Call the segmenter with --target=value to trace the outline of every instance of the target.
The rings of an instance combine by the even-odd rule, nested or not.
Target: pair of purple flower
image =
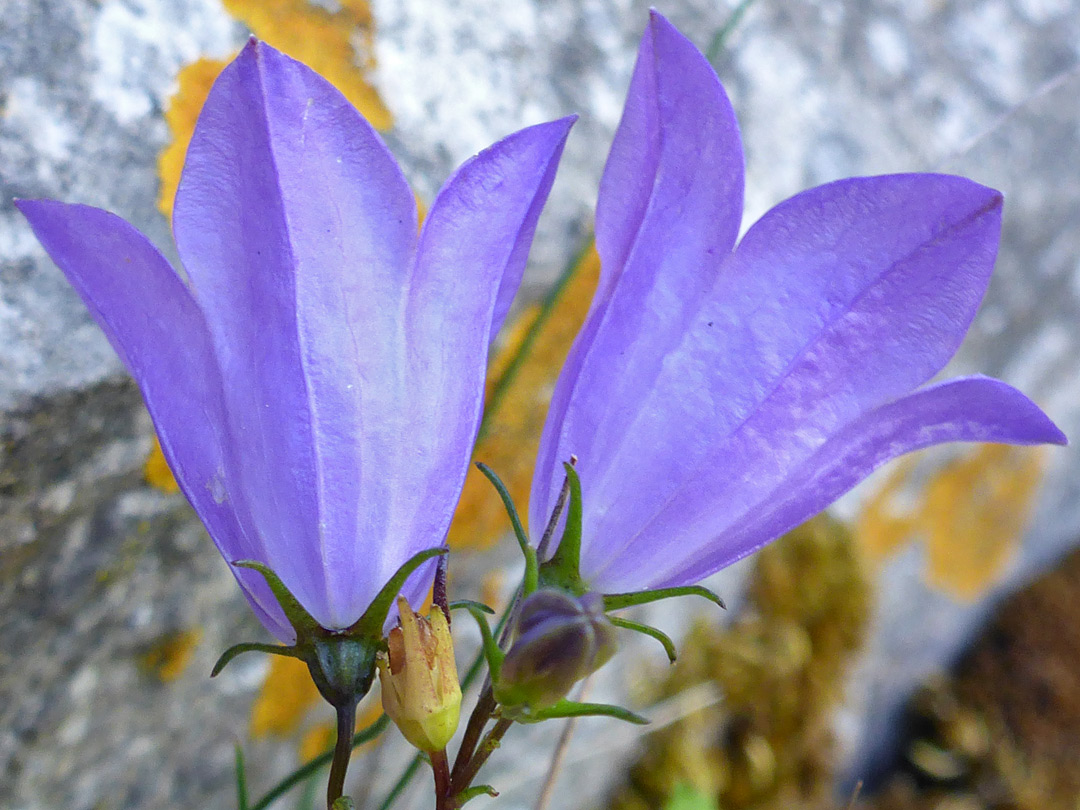
[[[74,285],[141,388],[175,476],[227,561],[256,560],[273,570],[317,623],[330,630],[352,626],[398,569],[423,549],[443,545],[480,423],[487,352],[509,309],[572,119],[537,125],[507,137],[463,165],[440,191],[419,234],[413,193],[381,139],[335,89],[308,68],[254,41],[219,77],[199,118],[176,199],[173,230],[185,272],[180,273],[132,226],[103,210],[49,201],[18,202],[42,244]],[[1065,443],[1062,432],[1023,394],[997,380],[973,376],[922,387],[956,352],[986,289],[998,246],[1002,195],[958,176],[920,174],[847,179],[803,192],[772,209],[735,244],[742,216],[743,158],[736,120],[723,88],[702,54],[656,13],[644,35],[623,115],[601,183],[595,229],[603,270],[591,311],[558,379],[537,460],[529,512],[534,534],[546,524],[563,481],[562,462],[575,454],[583,492],[582,578],[596,592],[623,592],[693,583],[751,552],[820,510],[889,458],[940,442]],[[260,620],[282,642],[294,642],[294,630],[259,572],[233,570]],[[417,606],[432,582],[429,562],[410,578],[403,593]]]

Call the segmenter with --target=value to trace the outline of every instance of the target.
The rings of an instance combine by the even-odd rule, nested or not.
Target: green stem
[[[452,795],[456,796],[468,789],[472,781],[494,751],[500,744],[502,738],[512,725],[514,721],[501,717],[480,744],[474,755],[470,759],[457,780],[452,781]]]
[[[351,742],[355,725],[357,701],[355,699],[335,707],[337,715],[337,741],[334,749],[327,789],[327,810],[333,810],[333,803],[343,795],[345,778],[352,751]]]
[[[514,379],[527,358],[543,326],[550,317],[556,305],[561,298],[569,282],[593,245],[590,238],[564,269],[555,284],[544,298],[536,318],[530,326],[526,335],[517,348],[512,358],[500,376],[493,384],[485,408],[478,434],[477,442],[482,441],[486,436],[493,418],[499,409]]]
[[[538,564],[536,552],[531,546],[512,499],[511,495],[498,475],[486,464],[480,462],[476,465],[480,472],[492,483],[500,497],[511,522],[512,528],[522,553],[525,559],[525,571],[523,585],[523,594],[527,597],[536,590],[538,582]]]
[[[728,38],[737,26],[748,9],[753,4],[754,0],[743,0],[732,12],[725,23],[714,36],[706,52],[706,59],[714,66]]]
[[[489,672],[475,706],[470,716],[457,754],[452,772],[452,781],[456,782],[471,759],[485,727],[497,707],[493,694],[492,680]],[[507,641],[513,624],[513,618],[521,599],[521,588],[500,618],[494,632],[498,639],[498,646],[500,651]],[[481,670],[482,664],[487,659],[486,652],[483,648],[462,683],[462,690],[466,689]]]
[[[331,762],[333,755],[333,749],[316,757],[287,776],[274,786],[260,799],[251,806],[249,810],[265,810],[294,787],[313,777],[317,772]],[[351,744],[353,748],[373,739],[383,732],[389,725],[389,718],[384,714],[372,724],[354,736]]]
[[[430,759],[434,777],[436,802],[436,810],[448,810],[453,806],[450,802],[451,792],[450,771],[445,749],[429,753]]]
[[[238,810],[249,810],[249,804],[246,779],[246,771],[243,752],[241,745],[238,742],[235,746],[235,760],[236,770],[237,792]]]
[[[497,706],[490,683],[484,688],[468,721],[454,765],[451,778],[454,785],[460,783],[466,770],[469,765],[485,727],[492,714]],[[454,793],[460,793],[459,789]]]

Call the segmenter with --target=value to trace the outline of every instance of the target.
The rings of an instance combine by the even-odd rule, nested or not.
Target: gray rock
[[[244,35],[215,0],[0,0],[0,638],[0,805],[20,809],[232,807],[232,751],[265,664],[242,659],[214,683],[204,677],[214,657],[228,643],[262,636],[218,555],[182,500],[146,488],[140,473],[152,436],[147,418],[107,344],[11,205],[11,197],[53,197],[103,206],[132,220],[172,257],[167,225],[156,211],[155,159],[167,135],[161,115],[178,68],[200,55],[224,56]],[[998,374],[1034,395],[1072,436],[1080,429],[1077,317],[1080,312],[1080,164],[1075,160],[1080,114],[1080,10],[1067,0],[998,0],[769,3],[762,0],[750,10],[717,63],[741,120],[748,159],[747,223],[776,202],[808,186],[848,175],[931,169],[957,171],[1004,189],[1007,197],[1005,238],[994,285],[953,370]],[[397,122],[389,139],[416,186],[428,198],[459,161],[521,125],[580,112],[528,273],[532,292],[551,280],[585,239],[604,157],[618,118],[648,3],[634,0],[375,0],[377,83]],[[1080,457],[1074,450],[1057,450],[1032,529],[1001,588],[978,605],[961,606],[921,585],[917,550],[894,560],[881,579],[877,628],[840,721],[854,773],[877,762],[897,708],[919,678],[955,657],[997,597],[1049,563],[1080,536]],[[581,723],[568,759],[583,763],[565,773],[552,807],[580,807],[600,796],[636,737],[609,723]],[[505,791],[498,807],[530,807],[556,728],[512,736],[490,776]],[[203,635],[181,678],[164,685],[138,664],[165,637],[196,627]],[[718,32],[735,2],[673,0],[661,10],[702,47]],[[260,743],[252,753],[252,779],[263,786],[291,765],[291,746]],[[625,667],[596,680],[592,698],[609,700],[625,693]],[[675,634],[689,620],[686,607],[672,605],[652,617]],[[357,787],[368,772],[384,787],[395,769],[354,767]],[[737,596],[741,568],[722,580],[725,596]],[[426,788],[417,788],[414,807],[425,807]],[[399,760],[398,747],[383,754],[383,765]]]

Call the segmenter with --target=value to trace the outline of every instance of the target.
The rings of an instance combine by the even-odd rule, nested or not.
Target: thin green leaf
[[[490,481],[497,491],[509,516],[513,530],[521,551],[525,559],[525,571],[523,587],[524,596],[528,596],[536,590],[538,585],[538,563],[535,549],[530,544],[526,533],[509,492],[497,474],[486,464],[479,462],[476,466],[485,477]]]
[[[738,25],[749,8],[755,0],[743,0],[740,4],[734,9],[723,26],[718,30],[712,39],[706,51],[706,58],[714,67],[729,37]]]
[[[390,791],[384,799],[378,806],[378,810],[389,810],[408,786],[412,779],[419,771],[426,760],[423,754],[418,753],[412,759]]]
[[[607,616],[608,620],[616,626],[649,636],[661,643],[669,659],[670,663],[674,664],[677,658],[677,652],[674,643],[671,638],[657,628],[641,623],[619,617]]]
[[[581,265],[592,246],[592,239],[588,238],[582,247],[563,270],[555,284],[543,299],[540,310],[514,354],[502,373],[493,383],[487,399],[477,439],[478,443],[486,437],[494,416],[498,412],[513,381],[526,361],[543,326],[549,320],[575,273]]]
[[[249,803],[247,789],[247,781],[244,757],[242,748],[240,744],[236,743],[234,748],[235,752],[235,760],[238,810],[249,810]]]
[[[320,770],[310,776],[304,784],[304,787],[297,805],[297,810],[315,810],[317,798],[321,787],[319,778]]]
[[[717,605],[722,609],[726,609],[724,602],[717,594],[709,589],[699,585],[693,585],[641,591],[632,593],[608,594],[603,597],[605,611],[616,610],[628,607],[645,604],[669,598],[684,596],[700,596],[707,599]]]
[[[273,803],[299,784],[312,777],[331,762],[333,757],[333,749],[329,749],[282,779],[263,796],[260,800],[251,806],[249,810],[265,810]],[[353,748],[373,739],[383,732],[389,725],[390,719],[384,714],[366,728],[357,733],[353,738],[351,744]]]

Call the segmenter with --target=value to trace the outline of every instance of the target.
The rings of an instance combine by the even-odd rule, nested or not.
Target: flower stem
[[[452,780],[455,786],[462,784],[462,777],[471,760],[486,725],[496,707],[491,684],[487,682],[470,717],[459,748],[452,775]],[[469,785],[465,784],[461,789]],[[454,792],[460,792],[460,788]]]
[[[452,786],[452,794],[457,795],[467,789],[489,757],[499,745],[502,738],[512,725],[514,721],[504,718],[500,718],[484,738],[475,753],[469,760],[460,774],[460,779],[456,780]]]
[[[331,810],[334,802],[343,795],[345,778],[352,751],[352,741],[356,718],[357,701],[353,699],[335,707],[337,714],[337,738],[334,750],[327,790],[327,809]]]
[[[434,777],[436,801],[436,810],[447,810],[452,806],[449,802],[451,795],[451,787],[450,770],[445,749],[434,752],[429,752],[430,759]]]

